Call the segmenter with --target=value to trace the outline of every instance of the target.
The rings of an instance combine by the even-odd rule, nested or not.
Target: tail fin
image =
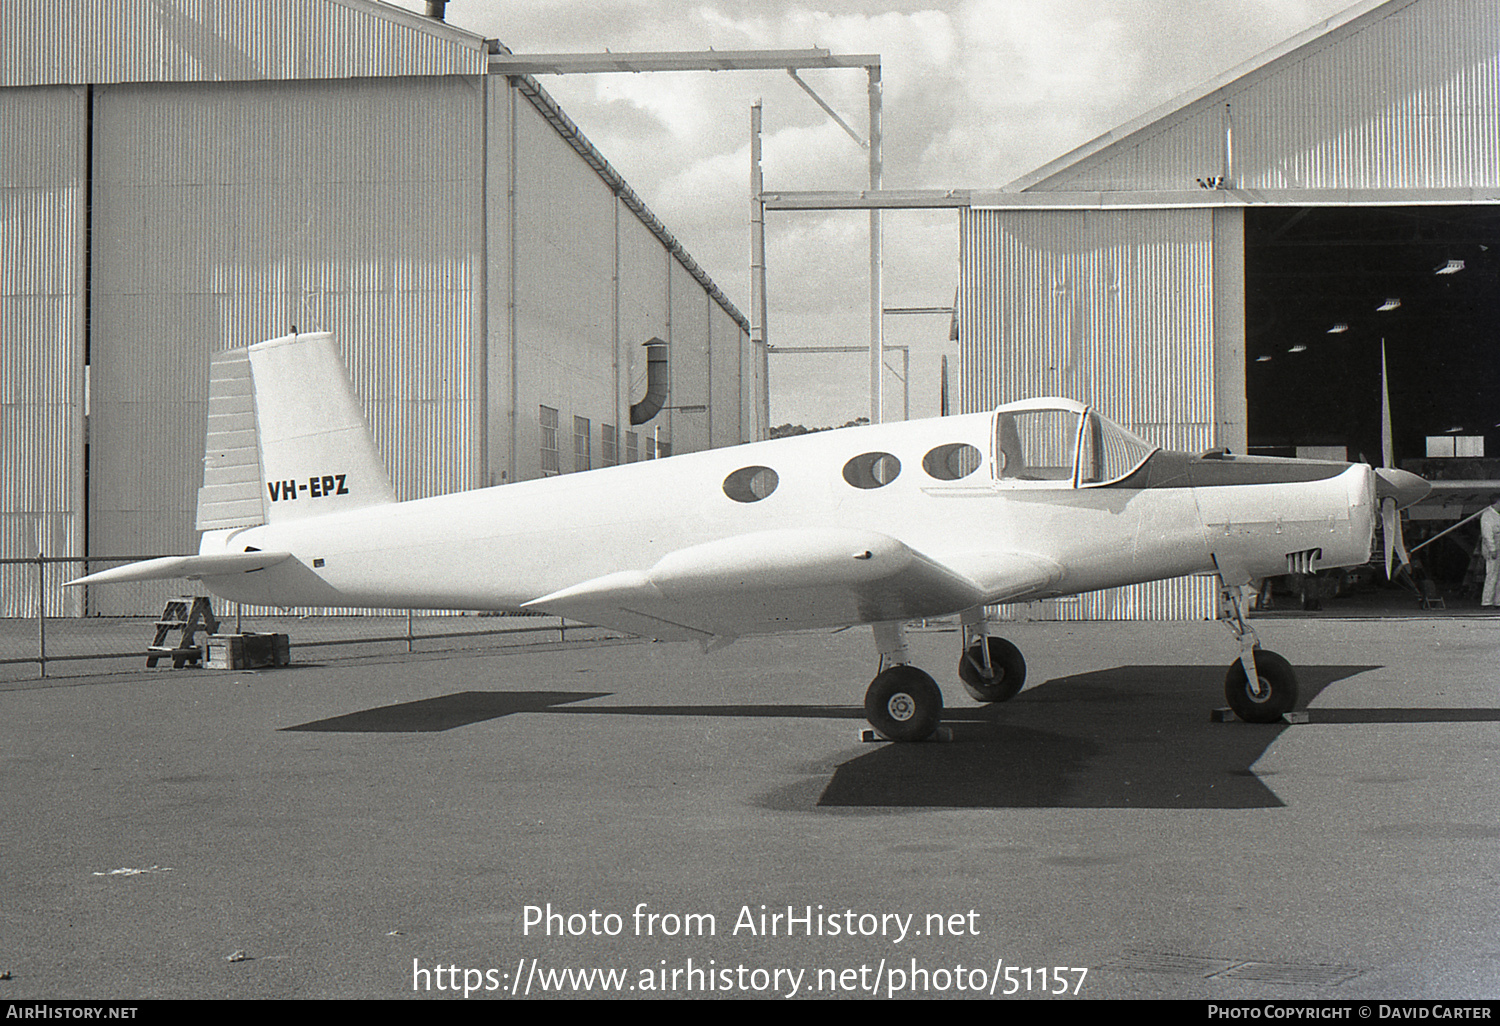
[[[216,363],[212,385],[204,488],[200,493],[198,524],[200,530],[257,523],[273,523],[395,502],[391,485],[330,333],[313,333],[275,338],[226,355]],[[259,500],[258,510],[250,503],[247,489],[252,478]],[[254,450],[247,444],[253,431]]]

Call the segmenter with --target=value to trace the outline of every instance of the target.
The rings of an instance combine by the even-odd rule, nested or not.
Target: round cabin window
[[[926,473],[934,479],[945,481],[956,481],[968,476],[978,469],[982,462],[982,456],[978,448],[968,443],[949,443],[932,449],[924,456],[923,467]]]
[[[767,497],[775,491],[779,483],[779,477],[772,468],[761,466],[750,466],[735,471],[726,478],[723,484],[723,492],[732,500],[743,503],[757,502]]]
[[[872,452],[859,455],[849,460],[842,469],[845,481],[856,488],[867,489],[880,488],[890,483],[899,475],[901,468],[900,461],[892,454],[880,452]]]

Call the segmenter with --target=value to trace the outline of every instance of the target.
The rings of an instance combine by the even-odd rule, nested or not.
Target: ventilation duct
[[[630,413],[630,424],[635,425],[644,424],[656,416],[665,405],[668,389],[668,368],[667,343],[658,338],[654,337],[643,345],[647,350],[647,383],[646,394],[642,400],[632,405]]]
[[[428,0],[425,4],[425,14],[429,17],[441,21],[445,20],[445,10],[448,0]]]

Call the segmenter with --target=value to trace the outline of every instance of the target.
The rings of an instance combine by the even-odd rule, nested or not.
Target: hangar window
[[[779,485],[779,477],[773,469],[762,466],[749,466],[735,471],[726,477],[723,486],[724,493],[732,500],[743,503],[750,503],[762,500],[774,492]]]
[[[543,476],[560,474],[560,455],[558,443],[559,411],[541,404],[539,409],[540,441],[540,468]]]
[[[923,458],[923,468],[927,474],[937,480],[950,481],[959,480],[973,473],[982,464],[982,456],[978,448],[967,443],[949,443],[932,449]]]
[[[619,462],[618,433],[614,425],[604,424],[601,428],[601,455],[603,466],[616,466]]]
[[[591,424],[590,419],[574,416],[574,471],[586,471],[592,468],[591,443]]]
[[[900,461],[892,454],[880,452],[869,452],[857,456],[849,460],[843,468],[844,479],[852,486],[863,489],[876,489],[888,484],[899,475],[901,467]]]

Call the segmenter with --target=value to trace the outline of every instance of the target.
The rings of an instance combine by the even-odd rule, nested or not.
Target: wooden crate
[[[289,663],[289,636],[285,634],[213,634],[206,639],[204,666],[210,669],[247,669],[271,666],[283,666]]]

